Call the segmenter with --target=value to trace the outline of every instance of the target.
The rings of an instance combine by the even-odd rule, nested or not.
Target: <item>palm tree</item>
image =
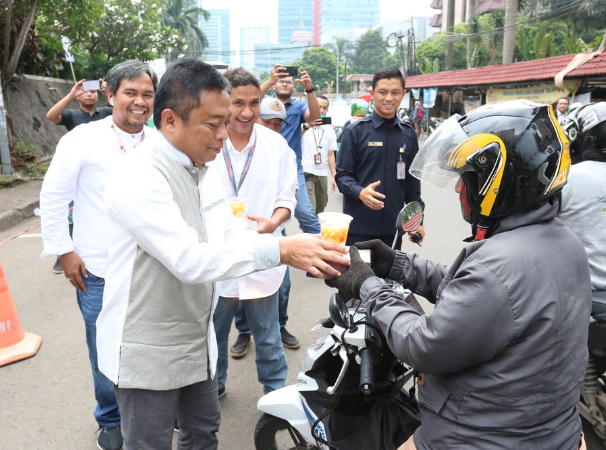
[[[503,57],[502,64],[509,64],[513,62],[514,46],[515,46],[516,22],[518,10],[518,0],[506,0],[505,27],[503,41]]]
[[[446,39],[445,69],[445,70],[449,71],[453,69],[454,41],[452,34],[454,30],[455,4],[455,0],[448,0],[447,7],[447,16]]]
[[[163,20],[163,24],[177,30],[186,40],[187,44],[186,55],[192,57],[200,57],[203,49],[209,46],[208,41],[204,33],[199,26],[199,16],[202,15],[205,21],[209,20],[211,14],[206,10],[200,7],[192,6],[191,0],[168,0],[167,4],[162,16]],[[169,61],[176,58],[179,53],[179,49],[173,49],[168,56]]]

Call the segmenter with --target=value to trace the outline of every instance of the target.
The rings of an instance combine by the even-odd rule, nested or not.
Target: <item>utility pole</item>
[[[15,172],[11,164],[10,155],[10,150],[8,142],[8,138],[6,118],[3,94],[1,89],[0,92],[0,160],[1,164],[0,169],[0,174],[11,174]]]
[[[455,2],[455,0],[448,0],[447,5],[448,5],[447,16],[447,24],[446,31],[447,31],[446,40],[445,70],[449,71],[453,69],[453,55],[454,47],[453,38],[452,34],[454,29]]]

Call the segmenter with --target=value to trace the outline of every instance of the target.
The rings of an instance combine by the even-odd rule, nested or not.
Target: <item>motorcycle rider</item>
[[[423,423],[401,449],[578,449],[582,442],[581,424],[576,406],[587,360],[587,324],[590,312],[591,290],[587,257],[579,239],[555,217],[560,206],[560,192],[566,182],[570,165],[569,144],[550,107],[523,100],[485,105],[463,117],[455,115],[433,134],[416,156],[409,171],[416,177],[443,187],[456,176],[464,220],[471,222],[476,241],[469,243],[450,266],[439,264],[412,253],[394,251],[378,240],[355,244],[373,251],[372,270],[362,262],[355,246],[350,248],[351,265],[348,272],[326,283],[360,299],[373,322],[381,328],[394,355],[420,371],[419,402]],[[380,277],[393,279],[436,304],[432,314],[421,315],[402,301]]]
[[[568,183],[562,192],[562,207],[557,217],[578,236],[585,247],[589,260],[593,300],[592,315],[601,320],[606,320],[606,249],[603,244],[606,240],[606,103],[596,103],[583,106],[569,114],[563,125],[570,141],[571,155],[574,164],[571,168]]]

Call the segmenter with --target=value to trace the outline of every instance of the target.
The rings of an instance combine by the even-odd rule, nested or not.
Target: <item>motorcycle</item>
[[[294,450],[308,449],[329,450],[352,449],[395,449],[406,441],[420,423],[413,387],[407,390],[403,386],[414,377],[414,370],[396,358],[387,345],[382,331],[370,322],[366,311],[357,304],[348,307],[339,294],[333,294],[329,303],[330,316],[322,319],[310,331],[326,328],[331,331],[306,350],[308,357],[302,362],[296,385],[288,386],[265,395],[258,401],[257,408],[264,413],[257,424],[254,436],[255,450],[275,450],[283,448]],[[407,232],[417,244],[422,236],[415,232],[424,216],[419,202],[411,202],[398,214],[394,247],[400,233]],[[419,312],[424,312],[411,292],[397,282],[385,280],[400,297]]]
[[[412,123],[412,121],[409,110],[405,108],[400,108],[398,111],[398,116],[401,121],[410,125],[414,127]]]
[[[439,119],[435,117],[430,117],[428,120],[427,134],[430,135],[437,130],[438,127],[442,125],[442,120]]]
[[[588,344],[589,358],[584,381],[581,386],[581,399],[577,405],[582,421],[586,442],[589,449],[606,449],[606,304],[594,301],[593,304],[588,333]]]

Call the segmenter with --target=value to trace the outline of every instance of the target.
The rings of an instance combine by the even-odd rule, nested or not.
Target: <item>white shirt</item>
[[[60,140],[48,171],[45,176],[40,196],[41,228],[44,247],[41,257],[60,255],[75,251],[83,261],[88,271],[99,277],[104,277],[104,267],[107,257],[107,217],[103,199],[103,193],[109,171],[128,153],[141,143],[141,133],[133,136],[121,130],[116,126],[112,129],[112,116],[104,119],[79,126],[67,134]],[[74,199],[73,218],[74,223],[73,242],[69,235],[68,216],[69,203]],[[145,139],[149,139],[156,131],[144,126]],[[120,147],[122,141],[126,154]]]
[[[567,113],[563,113],[558,110],[556,110],[557,114],[557,120],[560,125],[564,124],[563,123],[566,119],[568,115]]]
[[[263,126],[255,124],[248,143],[241,152],[235,150],[230,140],[225,141],[234,170],[236,186],[239,185],[242,172],[252,146],[256,140],[256,145],[247,175],[237,195],[245,198],[245,213],[270,219],[277,207],[289,208],[291,214],[289,221],[293,217],[296,204],[297,176],[296,156],[289,147],[286,140],[279,134]],[[237,298],[242,300],[266,297],[276,292],[282,283],[286,270],[285,265],[232,280],[223,282],[220,295],[224,297]],[[217,168],[226,197],[236,196],[234,187],[229,177],[223,153],[213,162]],[[272,233],[276,236],[281,236],[281,231],[287,220]],[[251,229],[257,229],[257,223],[251,220]]]
[[[328,150],[337,151],[337,141],[335,132],[332,126],[328,125],[320,125],[322,126],[312,127],[302,135],[302,165],[305,173],[321,176],[331,175],[328,164]],[[320,152],[321,158],[321,164],[315,164],[315,154]]]
[[[275,267],[280,263],[278,239],[270,235],[261,235],[250,230],[244,230],[239,226],[226,202],[215,164],[200,165],[198,188],[200,195],[200,210],[208,241],[199,243],[196,231],[187,225],[172,195],[169,183],[160,172],[147,165],[139,164],[136,157],[126,157],[119,167],[110,174],[104,198],[108,213],[109,257],[107,263],[107,276],[103,300],[103,307],[97,322],[98,367],[113,383],[118,384],[122,331],[128,307],[131,276],[138,246],[159,261],[183,283],[215,282],[239,277],[257,270]],[[218,298],[220,282],[215,287],[208,327],[208,351],[209,365],[213,378],[216,370],[217,346],[212,317]],[[174,160],[196,171],[189,157],[171,145],[158,131],[155,145],[160,147]]]

